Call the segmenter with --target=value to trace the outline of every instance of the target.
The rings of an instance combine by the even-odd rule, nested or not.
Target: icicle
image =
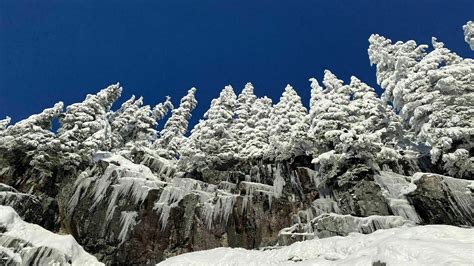
[[[136,224],[136,218],[138,215],[138,213],[134,211],[122,211],[121,214],[120,223],[122,228],[118,237],[120,241],[120,246],[126,239],[127,233],[133,229],[133,228]]]

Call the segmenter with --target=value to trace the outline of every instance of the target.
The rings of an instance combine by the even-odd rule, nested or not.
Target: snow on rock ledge
[[[430,225],[426,226],[406,227],[380,230],[368,235],[353,233],[346,237],[339,236],[322,239],[317,239],[299,242],[283,248],[263,251],[253,250],[247,250],[240,248],[221,248],[184,254],[166,260],[157,265],[205,265],[209,264],[220,265],[292,265],[296,262],[300,262],[299,265],[372,265],[377,262],[389,265],[472,265],[472,248],[474,244],[474,228],[469,229],[443,225]]]
[[[4,253],[8,256],[6,261],[0,260],[0,263],[9,261],[9,263],[27,265],[33,264],[34,265],[58,264],[63,265],[103,265],[93,256],[84,251],[84,250],[71,235],[61,235],[55,234],[37,225],[24,222],[15,211],[14,209],[8,206],[0,206],[0,231],[4,231],[0,235],[0,253]]]

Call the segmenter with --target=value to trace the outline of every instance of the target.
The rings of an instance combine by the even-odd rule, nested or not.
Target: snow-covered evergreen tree
[[[234,138],[230,129],[233,122],[236,102],[236,96],[231,86],[226,86],[221,92],[219,97],[212,100],[210,108],[204,115],[204,119],[200,120],[191,132],[191,134],[186,144],[181,148],[180,152],[181,156],[180,165],[181,169],[192,169],[196,167],[204,167],[210,163],[221,164],[233,159],[237,148]]]
[[[473,49],[474,51],[474,22],[472,21],[468,21],[463,27],[465,39],[465,42],[468,43],[472,51]]]
[[[110,124],[112,131],[112,144],[113,148],[120,148],[124,146],[127,142],[131,140],[137,117],[138,110],[142,107],[143,103],[142,97],[136,100],[134,94],[131,98],[123,103],[120,109],[113,113]]]
[[[157,105],[152,109],[149,105],[140,107],[134,115],[136,119],[132,121],[133,124],[131,132],[130,140],[128,141],[128,145],[133,145],[139,147],[151,147],[158,137],[158,132],[156,129],[158,122],[164,118],[168,112],[168,111],[173,109],[173,106],[170,100],[170,97],[167,96],[164,102]]]
[[[58,131],[58,136],[62,143],[62,148],[69,153],[72,158],[70,159],[71,163],[78,163],[82,160],[87,160],[93,152],[102,149],[109,149],[112,143],[111,129],[109,123],[109,111],[112,105],[121,93],[122,89],[118,83],[101,90],[97,95],[87,95],[86,99],[82,102],[73,104],[67,107],[65,114],[60,117],[61,126]]]
[[[239,150],[239,157],[243,159],[261,159],[268,152],[269,140],[269,133],[268,129],[270,125],[270,116],[272,112],[272,100],[267,97],[263,97],[257,99],[252,105],[250,112],[250,116],[242,131],[240,143],[241,143]]]
[[[472,177],[474,172],[472,152],[473,146],[472,137],[474,133],[472,118],[474,114],[472,107],[474,103],[473,93],[474,81],[474,59],[463,59],[443,46],[445,45],[433,38],[432,43],[434,49],[428,53],[421,52],[406,65],[406,53],[399,47],[405,47],[407,43],[415,44],[412,40],[406,43],[398,42],[392,45],[391,41],[374,34],[370,39],[369,57],[372,63],[377,65],[377,81],[385,91],[384,98],[392,102],[406,126],[416,135],[418,140],[423,142],[431,147],[431,158],[433,164],[441,164],[448,174],[460,177]],[[418,46],[410,45],[412,51],[424,51],[427,46],[423,45]],[[379,39],[385,40],[385,48],[379,45]],[[386,50],[393,51],[388,57]]]
[[[254,88],[251,83],[247,83],[239,96],[238,94],[235,110],[235,119],[231,126],[232,135],[235,139],[238,154],[240,154],[244,146],[248,140],[244,131],[244,128],[252,126],[248,124],[253,111],[252,108],[257,98],[254,93]]]
[[[349,88],[343,85],[343,82],[328,70],[325,69],[323,83],[324,89],[320,86],[316,79],[310,79],[311,83],[311,100],[310,104],[311,108],[309,118],[310,127],[309,131],[315,144],[313,154],[320,154],[334,149],[344,131],[348,129],[352,118],[349,115]]]
[[[195,108],[197,104],[197,101],[195,97],[196,89],[194,87],[187,91],[189,92],[181,100],[179,107],[173,110],[171,116],[166,123],[163,130],[160,133],[160,138],[156,141],[154,145],[156,149],[158,149],[159,154],[164,157],[169,159],[174,158],[178,158],[179,156],[178,150],[184,143],[186,139],[184,135],[187,131],[192,112]]]
[[[299,155],[304,154],[307,142],[307,131],[309,127],[307,117],[307,110],[303,105],[300,97],[294,89],[288,84],[278,102],[274,107],[270,117],[269,138],[269,144],[268,157],[280,160],[287,159],[294,155]]]
[[[5,119],[0,120],[0,137],[4,131],[5,131],[7,127],[10,123],[11,122],[11,118],[7,116]]]
[[[7,156],[17,156],[22,157],[21,160],[28,162],[32,169],[37,171],[41,176],[50,176],[55,163],[63,158],[58,155],[60,152],[60,145],[51,131],[52,121],[61,114],[63,107],[63,103],[59,102],[51,108],[46,109],[42,112],[31,116],[7,128],[3,134],[0,134],[0,150]]]

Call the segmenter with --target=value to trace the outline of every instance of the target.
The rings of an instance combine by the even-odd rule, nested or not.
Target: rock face
[[[143,152],[126,158],[118,154],[104,152],[95,154],[93,164],[78,174],[64,176],[58,186],[59,190],[54,199],[43,194],[36,196],[18,191],[6,185],[0,187],[0,203],[13,207],[25,220],[39,224],[51,230],[70,233],[89,252],[106,264],[152,264],[182,253],[221,247],[241,247],[251,249],[290,244],[296,241],[333,236],[345,236],[352,232],[371,233],[376,230],[410,225],[439,223],[457,225],[472,225],[472,182],[437,175],[423,174],[407,176],[385,171],[378,171],[361,163],[353,162],[330,178],[320,178],[312,168],[310,157],[302,156],[281,162],[259,161],[222,165],[217,168],[177,174],[175,163]],[[39,254],[52,254],[60,262],[61,256],[50,250],[38,249]],[[27,256],[18,251],[22,260],[27,261]],[[402,172],[411,172],[414,168],[411,162],[410,169]]]
[[[58,206],[55,199],[47,196],[36,196],[19,192],[14,188],[4,184],[0,183],[0,205],[9,206],[13,208],[22,218],[24,220],[28,222],[37,224],[51,231],[59,231],[59,223]]]
[[[458,179],[434,174],[424,173],[418,173],[413,179],[414,189],[407,193],[407,198],[414,207],[421,218],[423,223],[428,224],[446,224],[470,226],[474,226],[474,220],[473,216],[474,212],[473,197],[474,181]]]

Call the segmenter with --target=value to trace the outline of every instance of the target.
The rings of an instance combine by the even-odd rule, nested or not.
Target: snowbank
[[[383,262],[389,265],[472,265],[474,261],[474,228],[469,229],[443,225],[429,225],[427,226],[405,227],[377,231],[368,235],[353,233],[346,237],[334,237],[298,242],[284,248],[263,251],[253,250],[247,250],[240,248],[217,248],[212,250],[189,253],[170,258],[158,265],[261,265],[292,264],[298,260],[300,265],[371,265],[375,262]]]
[[[18,215],[13,208],[6,206],[0,206],[0,228],[5,228],[5,232],[1,235],[21,239],[30,242],[35,247],[46,247],[53,248],[64,254],[69,258],[73,265],[103,265],[102,263],[98,262],[96,258],[84,251],[84,250],[71,235],[61,235],[55,234],[37,225],[24,222]],[[21,258],[16,256],[16,260]]]

